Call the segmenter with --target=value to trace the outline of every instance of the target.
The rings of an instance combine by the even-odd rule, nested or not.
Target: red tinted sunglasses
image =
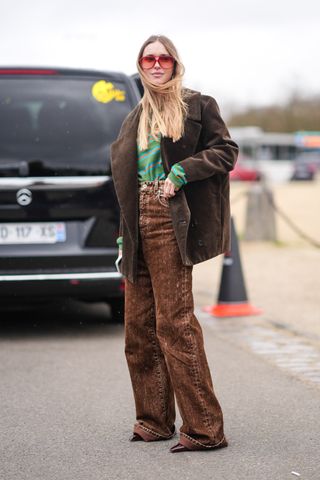
[[[158,56],[152,55],[148,55],[141,58],[140,57],[139,63],[142,69],[150,69],[154,67],[157,61],[158,61],[159,64],[161,68],[166,69],[172,68],[175,62],[175,58],[169,55],[162,55]]]

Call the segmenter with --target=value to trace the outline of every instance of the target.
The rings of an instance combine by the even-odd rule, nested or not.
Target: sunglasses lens
[[[149,69],[153,68],[156,62],[156,58],[156,57],[152,55],[148,55],[141,58],[139,61],[141,68],[145,69]],[[175,61],[173,57],[168,55],[162,55],[158,57],[157,58],[159,58],[159,63],[161,67],[161,68],[165,69],[172,68],[174,64]]]
[[[166,55],[162,55],[164,56],[160,56],[159,59],[160,66],[165,69],[171,68],[173,66],[174,62],[174,58],[170,56]]]
[[[150,56],[146,56],[141,58],[140,61],[140,66],[144,69],[149,69],[153,67],[155,63],[155,57],[151,55]]]

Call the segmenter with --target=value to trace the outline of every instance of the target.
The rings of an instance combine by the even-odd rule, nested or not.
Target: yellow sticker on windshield
[[[107,82],[104,80],[100,80],[95,83],[92,88],[92,95],[97,101],[102,103],[106,103],[110,102],[114,100],[120,102],[125,101],[125,97],[126,93],[124,90],[119,90],[114,87],[113,83]]]

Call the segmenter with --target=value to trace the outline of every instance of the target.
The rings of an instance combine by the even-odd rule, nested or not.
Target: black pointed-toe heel
[[[170,452],[173,453],[177,453],[185,451],[190,451],[190,449],[180,443],[177,444],[170,448]]]
[[[152,442],[169,440],[170,439],[176,434],[175,426],[173,426],[171,430],[171,435],[168,437],[155,436],[147,432],[140,433],[134,432],[132,436],[130,437],[130,441],[134,442],[139,441]]]
[[[144,441],[144,439],[137,433],[132,433],[134,434],[130,437],[130,441],[133,442],[140,441]]]

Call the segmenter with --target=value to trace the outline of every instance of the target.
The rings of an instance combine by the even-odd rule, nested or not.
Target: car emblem
[[[16,195],[17,203],[22,206],[26,206],[30,204],[32,201],[32,192],[29,190],[24,188],[24,189],[19,190]]]

